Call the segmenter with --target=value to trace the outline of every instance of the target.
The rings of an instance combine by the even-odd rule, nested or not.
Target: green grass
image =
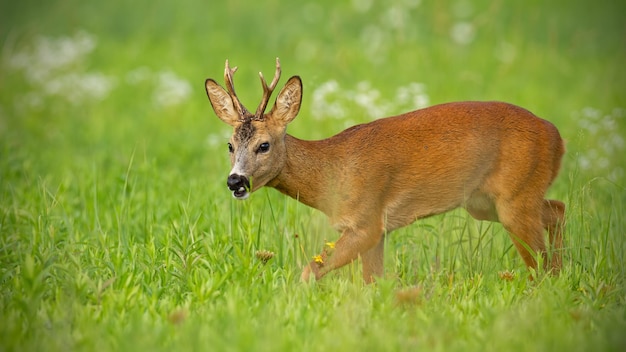
[[[26,1],[1,3],[0,9],[0,351],[133,350],[423,350],[620,351],[626,346],[626,219],[625,135],[626,97],[624,6],[610,1],[557,1],[399,2],[393,6],[370,1],[332,2],[158,2]],[[271,73],[276,55],[282,59],[283,79],[300,74],[304,83],[304,106],[288,132],[305,140],[329,136],[353,124],[427,105],[456,100],[502,100],[518,104],[555,123],[568,143],[563,170],[548,195],[567,203],[566,250],[562,275],[532,281],[501,225],[475,221],[460,210],[433,217],[392,233],[386,241],[386,277],[370,287],[362,284],[357,263],[335,271],[314,285],[299,282],[300,268],[329,241],[338,238],[323,215],[271,190],[261,190],[245,202],[234,201],[224,185],[229,168],[225,143],[230,129],[214,116],[202,85],[207,76],[221,80],[225,58],[240,67],[236,77],[237,90],[244,103],[252,110],[261,94],[256,71]],[[275,255],[265,264],[254,255],[261,249]],[[367,109],[354,96],[367,96]],[[410,99],[401,98],[400,86],[409,92]]]

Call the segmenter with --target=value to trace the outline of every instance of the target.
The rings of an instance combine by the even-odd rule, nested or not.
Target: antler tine
[[[266,108],[272,93],[276,86],[280,78],[281,72],[280,63],[279,58],[276,58],[276,69],[274,77],[268,88],[267,83],[264,78],[262,72],[259,72],[260,79],[264,90],[262,100],[257,109],[255,115],[257,119],[263,119],[263,114]]]
[[[242,118],[249,114],[247,110],[239,100],[236,94],[234,89],[233,76],[236,71],[238,67],[230,68],[228,60],[226,60],[225,65],[225,71],[224,75],[225,79],[226,87],[232,100],[235,107]]]

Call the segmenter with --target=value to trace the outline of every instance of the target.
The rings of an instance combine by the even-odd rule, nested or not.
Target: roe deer
[[[226,91],[212,79],[207,79],[205,84],[208,97],[217,116],[235,129],[228,145],[232,168],[226,184],[236,199],[247,199],[250,193],[264,186],[272,187],[293,198],[326,214],[334,228],[342,233],[331,253],[324,251],[303,269],[302,279],[307,281],[312,274],[318,280],[330,271],[361,257],[364,281],[369,283],[383,274],[384,235],[419,219],[463,207],[476,219],[500,222],[509,233],[514,244],[528,267],[537,269],[538,257],[542,257],[546,270],[557,273],[561,266],[562,235],[565,207],[561,201],[544,199],[545,193],[557,175],[564,150],[562,139],[554,125],[517,106],[499,102],[462,102],[443,104],[355,126],[329,138],[317,141],[304,141],[286,134],[286,128],[299,112],[302,96],[302,82],[298,76],[291,77],[279,93],[272,110],[265,114],[265,108],[281,74],[280,63],[276,58],[276,73],[269,87],[260,72],[263,89],[262,100],[255,113],[250,113],[241,103],[234,91],[233,76],[237,68],[230,68],[227,59],[225,70]],[[553,250],[549,257],[544,240],[543,229],[547,229]]]

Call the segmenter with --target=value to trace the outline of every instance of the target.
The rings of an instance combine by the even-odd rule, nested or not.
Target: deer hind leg
[[[382,229],[378,229],[374,232],[362,231],[351,229],[347,229],[343,231],[341,236],[332,249],[327,248],[304,268],[301,279],[307,282],[312,274],[318,280],[332,270],[339,268],[355,260],[361,255],[363,258],[363,272],[364,278],[367,283],[372,282],[374,276],[382,275],[382,268],[384,244],[382,233]]]
[[[464,207],[472,217],[478,220],[485,220],[495,222],[499,222],[497,211],[494,203],[488,195],[482,192],[477,191],[473,193],[471,197],[468,199],[464,205]]]
[[[563,234],[565,211],[565,206],[563,202],[556,200],[543,200],[543,209],[542,218],[544,227],[548,233],[551,247],[551,257],[550,266],[553,274],[558,274],[561,268],[562,262]]]
[[[516,200],[505,202],[500,202],[497,206],[499,220],[508,232],[516,248],[529,268],[537,269],[537,256],[541,256],[545,267],[547,267],[547,262],[546,249],[543,232],[543,215],[542,203],[536,202],[538,206],[534,206],[532,201],[525,199],[514,199]]]

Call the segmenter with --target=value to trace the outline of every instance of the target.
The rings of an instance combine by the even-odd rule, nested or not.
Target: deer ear
[[[222,121],[232,126],[234,126],[241,119],[235,108],[232,99],[224,89],[212,79],[206,79],[205,84],[206,92],[215,113]]]
[[[302,83],[299,76],[292,76],[287,82],[278,95],[275,104],[270,113],[271,118],[284,124],[285,125],[291,122],[295,118],[299,111],[301,105],[302,95]]]

